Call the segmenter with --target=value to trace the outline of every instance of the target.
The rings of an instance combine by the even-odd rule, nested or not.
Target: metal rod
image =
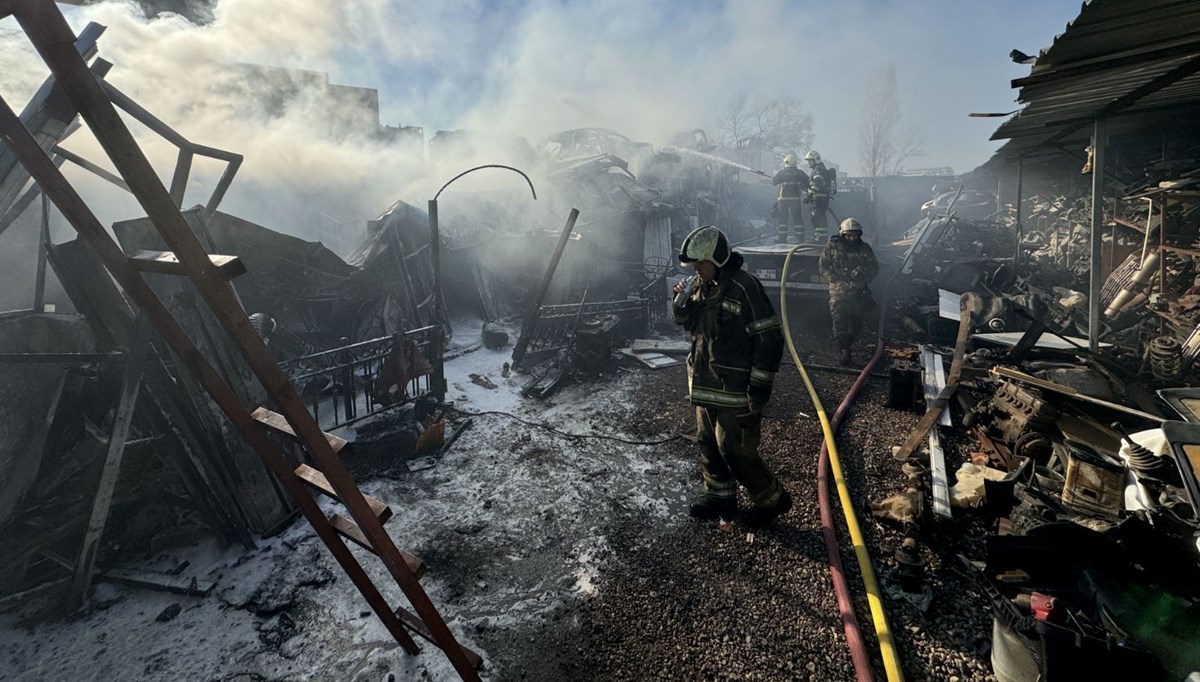
[[[1089,303],[1088,336],[1089,350],[1094,353],[1099,349],[1101,306],[1101,293],[1102,283],[1101,278],[1103,206],[1105,129],[1103,119],[1097,118],[1094,123],[1093,157],[1092,170],[1092,212],[1090,242]]]
[[[512,356],[514,365],[519,365],[523,359],[532,335],[538,311],[546,295],[566,245],[569,240],[579,213],[578,209],[572,208],[563,229],[536,296],[529,302],[522,325],[522,330]]]
[[[438,352],[434,353],[434,382],[433,391],[439,402],[443,401],[445,394],[445,363],[444,359],[445,339],[445,309],[442,303],[442,287],[440,253],[440,231],[437,198],[428,201],[428,212],[430,229],[432,273],[433,279],[433,305],[436,309],[439,322]]]
[[[50,202],[47,196],[43,193],[41,197],[41,222],[40,237],[38,241],[38,249],[33,310],[39,313],[44,312],[44,303],[47,265],[47,252],[50,239],[49,225]]]
[[[1016,232],[1016,244],[1014,256],[1014,274],[1018,271],[1022,253],[1021,245],[1023,236],[1022,211],[1023,189],[1023,175],[1024,157],[1018,157],[1017,169],[1016,204],[1015,228]]]
[[[1001,192],[1003,171],[1003,165],[997,170],[996,200],[996,213],[999,214],[1002,210]]]
[[[50,153],[60,156],[64,159],[71,162],[116,186],[126,191],[130,191],[129,187],[123,179],[101,167],[68,150],[64,149],[57,145],[53,145],[50,149]]]

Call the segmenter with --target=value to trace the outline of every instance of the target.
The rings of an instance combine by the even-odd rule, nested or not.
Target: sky
[[[549,133],[577,127],[604,127],[660,147],[672,132],[700,127],[715,135],[720,114],[734,94],[742,90],[754,101],[785,95],[798,98],[814,117],[814,148],[848,174],[858,173],[858,129],[867,75],[884,64],[896,67],[902,118],[899,130],[923,136],[925,156],[908,162],[908,168],[949,166],[961,174],[984,162],[999,144],[987,141],[1000,119],[968,119],[967,112],[1016,109],[1010,80],[1029,73],[1007,57],[1013,47],[1035,55],[1079,12],[1079,0],[713,0],[652,2],[629,0],[342,0],[219,0],[212,23],[198,27],[172,15],[148,22],[123,2],[112,0],[83,7],[62,6],[76,32],[91,20],[109,26],[100,43],[100,55],[116,64],[107,78],[193,141],[242,153],[247,157],[227,201],[252,221],[278,212],[277,204],[328,196],[325,205],[296,218],[311,222],[316,212],[354,221],[380,213],[397,197],[420,204],[441,184],[420,161],[363,141],[331,141],[313,133],[311,115],[264,121],[241,115],[228,89],[205,87],[228,78],[227,62],[244,62],[328,72],[330,82],[378,89],[382,123],[423,126],[427,137],[442,129],[466,129],[522,135],[534,144]],[[47,73],[9,22],[0,22],[0,49],[0,92],[18,110]],[[188,197],[204,198],[222,168],[210,162],[194,169]],[[150,157],[168,178],[175,151],[139,131]],[[82,133],[63,146],[93,159],[101,153]],[[128,200],[117,199],[106,220],[138,213]],[[81,178],[90,194],[112,190],[96,180]]]

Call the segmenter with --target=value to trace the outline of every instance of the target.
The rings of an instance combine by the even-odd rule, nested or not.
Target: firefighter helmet
[[[819,153],[814,150],[810,150],[805,156],[805,160],[814,161],[821,161],[821,157]]]
[[[726,236],[716,227],[712,225],[704,225],[694,230],[684,239],[679,256],[679,261],[683,264],[701,261],[708,261],[721,268],[729,259],[731,253]]]
[[[793,167],[797,165],[797,159],[795,153],[789,153],[784,157],[783,162],[785,166],[793,166]]]
[[[862,233],[863,229],[859,221],[853,218],[847,218],[840,223],[839,229],[839,233],[853,232]]]

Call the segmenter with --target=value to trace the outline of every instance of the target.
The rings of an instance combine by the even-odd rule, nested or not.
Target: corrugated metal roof
[[[1051,145],[1073,145],[1090,137],[1090,126],[1095,117],[1105,118],[1122,127],[1168,114],[1200,109],[1200,3],[1195,0],[1091,0],[1083,5],[1079,15],[1038,57],[1028,77],[1013,80],[1013,88],[1019,88],[1018,101],[1027,105],[995,131],[991,139],[1010,139],[996,155],[1011,156],[1027,154],[1035,148]]]

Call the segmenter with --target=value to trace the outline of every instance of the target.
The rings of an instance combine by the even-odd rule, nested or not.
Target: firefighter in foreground
[[[829,301],[834,341],[840,352],[841,363],[848,366],[851,361],[851,349],[854,338],[864,325],[869,332],[875,328],[878,308],[870,289],[870,284],[879,272],[878,262],[870,246],[862,240],[862,226],[856,219],[848,218],[840,223],[839,234],[830,238],[819,259],[819,267],[821,274],[829,278]]]
[[[804,156],[809,166],[809,183],[807,195],[807,200],[811,205],[811,216],[813,228],[814,242],[820,243],[827,236],[827,217],[829,201],[836,193],[836,176],[834,171],[826,167],[822,161],[819,153],[815,151],[810,151]]]
[[[802,214],[804,197],[809,188],[809,177],[797,167],[797,159],[795,154],[787,154],[784,159],[784,167],[776,173],[772,180],[773,184],[780,187],[774,213],[778,224],[778,240],[780,244],[788,244],[789,234],[794,234],[797,241],[804,241],[805,229]]]
[[[684,240],[679,257],[682,264],[694,266],[696,275],[675,286],[674,320],[692,334],[692,346],[687,362],[690,399],[696,409],[697,441],[700,447],[704,490],[690,505],[690,515],[701,519],[732,518],[737,514],[737,485],[745,487],[753,506],[742,513],[742,519],[751,526],[765,526],[792,507],[792,498],[758,454],[763,409],[768,401],[783,352],[782,325],[759,280],[742,268],[743,256],[731,250],[723,232],[709,224],[693,231]]]

